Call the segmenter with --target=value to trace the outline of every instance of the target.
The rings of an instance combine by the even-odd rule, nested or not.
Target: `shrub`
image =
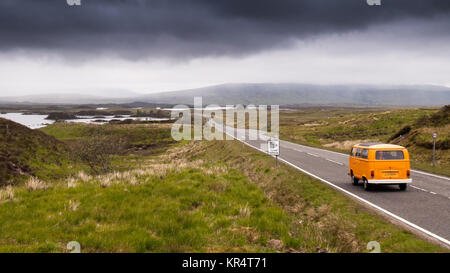
[[[61,112],[53,112],[48,115],[46,119],[49,120],[53,120],[57,121],[60,120],[77,119],[77,116],[71,113]]]
[[[91,170],[94,174],[99,174],[111,171],[112,156],[121,153],[125,144],[125,142],[120,138],[113,136],[106,136],[98,134],[81,140],[76,144],[74,146],[74,152],[77,157],[88,165]]]
[[[10,185],[9,185],[3,189],[0,189],[0,201],[10,200],[14,200],[14,190],[12,186]]]
[[[47,188],[47,184],[44,182],[35,177],[32,177],[26,182],[25,187],[26,187],[28,191],[32,191],[45,189]]]
[[[391,141],[401,136],[408,134],[411,130],[412,129],[411,126],[408,125],[406,126],[401,129],[394,135],[388,140]]]

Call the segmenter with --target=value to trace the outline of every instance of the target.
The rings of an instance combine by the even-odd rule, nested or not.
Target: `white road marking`
[[[426,190],[421,188],[411,185],[411,187],[425,192],[429,192]]]
[[[287,142],[288,141],[281,140],[280,143],[283,143],[284,142],[288,144],[291,144],[307,148],[307,149],[311,149],[316,150],[321,152],[325,151],[326,152],[332,153],[342,156],[347,156],[347,154],[339,152],[338,152],[327,150],[322,149],[314,147],[311,147],[299,144]]]
[[[337,164],[344,166],[344,164],[340,162],[335,161],[327,158],[322,157],[318,155],[307,152],[294,148],[292,150],[299,152],[303,152],[308,154],[309,155],[317,157],[324,158],[326,160],[334,163]]]
[[[303,169],[299,167],[280,157],[278,157],[279,160],[299,170],[304,173],[325,183],[332,187],[333,187],[362,202],[402,222],[417,230],[418,230],[436,239],[449,246],[450,246],[450,241],[421,227],[387,210],[382,208],[375,204],[356,195],[326,180]],[[236,138],[232,136],[234,138],[248,146],[260,151],[263,152],[260,148],[254,146],[246,142]]]
[[[436,195],[437,193],[429,191],[431,192],[429,193]]]
[[[332,162],[343,166],[344,164],[340,162],[335,161],[330,159],[325,158],[326,160]]]

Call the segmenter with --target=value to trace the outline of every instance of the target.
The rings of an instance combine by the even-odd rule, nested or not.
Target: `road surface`
[[[297,144],[280,140],[280,160],[303,172],[320,180],[375,209],[405,224],[414,230],[423,233],[450,248],[450,179],[446,177],[435,175],[413,170],[411,175],[413,180],[406,191],[400,191],[397,185],[379,185],[370,191],[365,191],[360,183],[359,187],[352,184],[348,175],[348,155],[330,151]],[[262,140],[249,140],[251,134],[258,134],[254,130],[233,134],[233,128],[224,128],[226,133],[254,148],[263,151],[267,151],[267,137],[260,137]],[[217,128],[216,124],[211,121],[209,122]]]

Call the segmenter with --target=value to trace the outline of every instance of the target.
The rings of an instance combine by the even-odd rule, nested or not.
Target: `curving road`
[[[408,187],[407,191],[400,191],[397,185],[380,185],[368,192],[363,189],[362,185],[353,186],[348,175],[348,155],[321,149],[306,146],[280,140],[280,154],[279,159],[289,165],[311,176],[320,180],[360,201],[419,232],[438,241],[450,248],[450,178],[413,170],[412,175],[413,182]],[[227,127],[224,131],[229,135],[260,151],[267,152],[267,137],[261,135],[259,140],[249,140],[249,135],[256,135],[256,131],[250,130],[250,132],[233,134],[233,128]],[[210,121],[211,125],[218,127],[214,122]]]

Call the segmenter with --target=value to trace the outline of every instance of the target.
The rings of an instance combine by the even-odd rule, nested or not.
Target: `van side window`
[[[356,157],[359,158],[361,157],[361,149],[359,148],[357,148],[356,153]]]
[[[361,154],[361,158],[366,159],[368,159],[368,155],[369,151],[368,149],[363,149]]]
[[[376,160],[402,160],[404,159],[404,155],[403,151],[393,150],[389,151],[376,151]]]
[[[356,148],[352,148],[350,152],[350,156],[355,156],[355,154]]]

